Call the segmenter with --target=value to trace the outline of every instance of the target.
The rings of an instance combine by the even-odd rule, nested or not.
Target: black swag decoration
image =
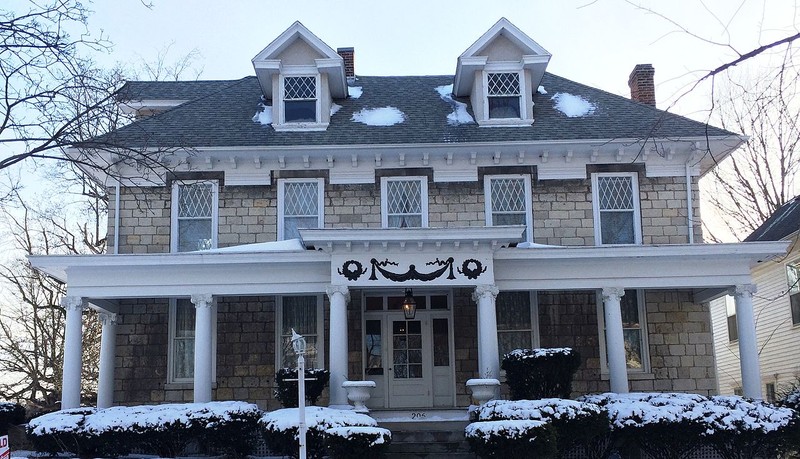
[[[434,280],[449,272],[446,279],[451,280],[456,279],[453,270],[454,257],[450,257],[445,262],[438,258],[431,262],[426,263],[426,266],[434,265],[442,267],[429,273],[421,273],[417,271],[414,264],[409,265],[408,271],[404,273],[394,273],[384,268],[387,266],[398,266],[398,263],[387,260],[380,262],[373,258],[370,262],[372,266],[370,280],[378,280],[376,273],[380,273],[385,278],[395,282],[403,282],[411,280],[416,280],[425,282]]]

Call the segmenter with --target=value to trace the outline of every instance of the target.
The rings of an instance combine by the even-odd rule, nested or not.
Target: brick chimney
[[[347,47],[345,48],[337,48],[337,53],[343,58],[344,62],[346,77],[349,79],[354,78],[354,47]]]
[[[628,83],[631,91],[631,99],[638,102],[650,105],[655,107],[656,103],[654,81],[654,67],[650,64],[637,64],[630,74]]]

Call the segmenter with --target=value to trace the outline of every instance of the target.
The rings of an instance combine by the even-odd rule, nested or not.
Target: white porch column
[[[201,403],[210,402],[212,398],[212,308],[213,298],[211,294],[197,294],[191,296],[191,302],[195,305],[196,311],[195,337],[194,348],[195,353],[194,358],[194,380],[193,384],[194,392],[194,403]]]
[[[99,318],[102,325],[101,344],[99,367],[97,404],[97,408],[107,408],[113,406],[114,380],[115,358],[116,332],[117,315],[109,312],[99,312]]]
[[[494,285],[480,285],[475,288],[473,295],[473,300],[477,303],[478,335],[478,378],[492,378],[499,379],[500,372],[499,349],[497,333],[496,304],[495,300],[500,290]]]
[[[742,381],[743,395],[755,399],[762,399],[760,368],[753,309],[752,297],[756,290],[756,286],[751,284],[737,285],[728,292],[734,296],[735,303]]]
[[[330,350],[329,361],[330,381],[329,385],[330,391],[330,406],[348,405],[347,393],[341,384],[347,380],[348,372],[348,337],[347,304],[349,300],[349,290],[347,286],[339,285],[329,285],[326,290],[330,303]]]
[[[610,382],[610,391],[616,393],[625,393],[629,392],[626,358],[621,312],[620,300],[624,293],[623,287],[611,287],[602,289],[602,294],[604,305],[604,310],[606,345]]]
[[[61,301],[61,305],[66,311],[64,346],[64,356],[62,380],[62,398],[61,409],[75,408],[80,407],[82,362],[82,312],[84,308],[83,298],[74,296],[66,296]]]

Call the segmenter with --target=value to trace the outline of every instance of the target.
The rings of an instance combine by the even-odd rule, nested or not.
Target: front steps
[[[464,430],[468,423],[466,410],[454,410],[437,413],[427,413],[426,419],[412,420],[399,415],[386,412],[382,413],[373,411],[369,413],[376,418],[380,427],[388,429],[392,432],[392,441],[387,450],[387,459],[476,459],[475,455],[471,452],[464,436]]]

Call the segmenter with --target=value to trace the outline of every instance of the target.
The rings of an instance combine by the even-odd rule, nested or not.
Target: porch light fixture
[[[414,319],[416,311],[416,302],[413,296],[411,289],[405,289],[405,297],[402,304],[402,307],[405,318],[409,320]]]

